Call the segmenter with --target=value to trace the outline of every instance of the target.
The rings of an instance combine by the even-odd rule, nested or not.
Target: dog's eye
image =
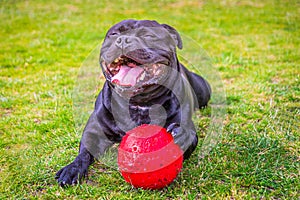
[[[113,32],[108,35],[110,36],[115,36],[119,34],[117,32]]]

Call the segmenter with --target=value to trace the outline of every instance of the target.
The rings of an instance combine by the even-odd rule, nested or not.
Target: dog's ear
[[[182,42],[181,38],[179,34],[176,30],[176,29],[166,24],[162,24],[163,27],[170,33],[176,44],[179,49],[182,49]]]

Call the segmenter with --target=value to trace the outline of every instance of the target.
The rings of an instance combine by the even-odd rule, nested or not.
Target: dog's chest
[[[152,121],[151,120],[149,115],[150,107],[146,106],[130,105],[129,107],[130,115],[131,119],[138,125],[144,124],[148,124]]]

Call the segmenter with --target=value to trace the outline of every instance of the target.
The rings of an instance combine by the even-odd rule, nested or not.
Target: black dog
[[[176,54],[176,46],[181,49],[182,47],[182,41],[177,31],[168,25],[146,20],[139,21],[133,20],[125,20],[115,25],[108,31],[102,46],[100,56],[100,62],[106,81],[103,88],[98,97],[95,104],[95,108],[88,121],[84,130],[80,144],[79,154],[73,162],[57,172],[56,177],[58,183],[62,186],[68,185],[76,183],[86,176],[89,165],[109,147],[116,143],[120,142],[127,131],[142,124],[155,124],[165,127],[172,135],[176,144],[180,146],[184,153],[184,159],[188,158],[194,150],[198,141],[194,125],[191,119],[194,109],[205,107],[210,99],[211,91],[209,84],[201,77],[187,70],[178,60]]]

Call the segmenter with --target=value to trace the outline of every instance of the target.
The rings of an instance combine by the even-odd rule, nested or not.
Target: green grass
[[[300,118],[300,18],[299,1],[258,0],[194,1],[177,1],[173,0],[155,1],[64,1],[17,1],[0,1],[0,115],[0,199],[99,199],[241,199],[300,199],[300,180],[299,173],[300,153],[299,124]],[[219,143],[208,155],[199,161],[195,153],[189,161],[184,163],[183,171],[171,186],[159,191],[147,191],[133,188],[124,182],[119,172],[100,163],[93,165],[90,169],[89,182],[65,189],[59,187],[54,178],[55,172],[75,158],[81,134],[75,130],[72,102],[72,92],[77,80],[77,74],[81,65],[95,47],[100,44],[108,28],[115,23],[125,18],[152,19],[174,26],[179,32],[197,41],[210,56],[223,81],[226,92],[227,113],[224,123],[223,133]],[[199,136],[203,138],[208,125],[209,111],[205,111],[199,122]]]

